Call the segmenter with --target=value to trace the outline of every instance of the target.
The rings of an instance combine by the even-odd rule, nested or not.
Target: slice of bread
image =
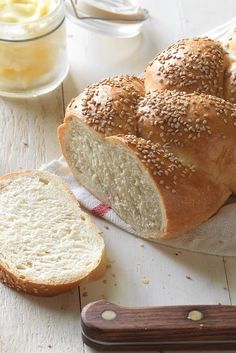
[[[76,199],[69,189],[65,182],[55,175],[39,170],[27,170],[17,173],[6,175],[0,178],[0,280],[5,284],[17,290],[36,295],[47,296],[56,295],[71,289],[76,286],[83,280],[96,278],[104,272],[104,241],[98,228],[80,208]]]

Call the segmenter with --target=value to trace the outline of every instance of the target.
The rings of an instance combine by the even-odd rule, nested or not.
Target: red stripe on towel
[[[111,208],[105,204],[102,203],[98,205],[92,209],[92,212],[95,216],[102,217],[108,212]]]

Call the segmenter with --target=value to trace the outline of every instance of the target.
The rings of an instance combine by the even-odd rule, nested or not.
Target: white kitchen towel
[[[157,243],[181,249],[198,252],[223,256],[236,256],[236,197],[231,197],[227,203],[220,209],[218,213],[202,224],[179,238],[171,240],[159,241]],[[112,209],[98,200],[82,186],[77,183],[72,174],[65,160],[62,158],[53,161],[46,165],[43,165],[42,168],[60,176],[66,181],[82,206],[97,216],[103,218],[130,233],[135,234],[133,230],[129,225],[122,221]],[[236,25],[236,17],[223,25],[205,34],[210,37],[216,39],[225,39],[225,37]]]

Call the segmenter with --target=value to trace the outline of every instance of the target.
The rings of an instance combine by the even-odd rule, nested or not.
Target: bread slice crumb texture
[[[104,247],[104,243],[99,231],[89,218],[79,207],[78,203],[65,184],[60,178],[43,171],[27,171],[22,173],[5,176],[0,181],[0,263],[2,267],[22,280],[40,284],[59,285],[78,281],[84,278],[98,266],[101,260]]]

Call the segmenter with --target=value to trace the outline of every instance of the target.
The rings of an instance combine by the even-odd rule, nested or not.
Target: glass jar
[[[76,24],[93,31],[100,32],[107,35],[122,38],[126,38],[133,37],[139,34],[144,24],[149,19],[149,14],[147,10],[138,6],[137,0],[84,0],[74,1],[74,6],[71,6],[71,1],[65,0],[67,17]]]
[[[35,96],[49,92],[56,88],[63,80],[67,75],[69,66],[67,58],[66,49],[65,15],[64,0],[59,0],[56,8],[50,13],[36,20],[25,22],[0,22],[0,95],[4,96],[21,97],[30,97]]]

